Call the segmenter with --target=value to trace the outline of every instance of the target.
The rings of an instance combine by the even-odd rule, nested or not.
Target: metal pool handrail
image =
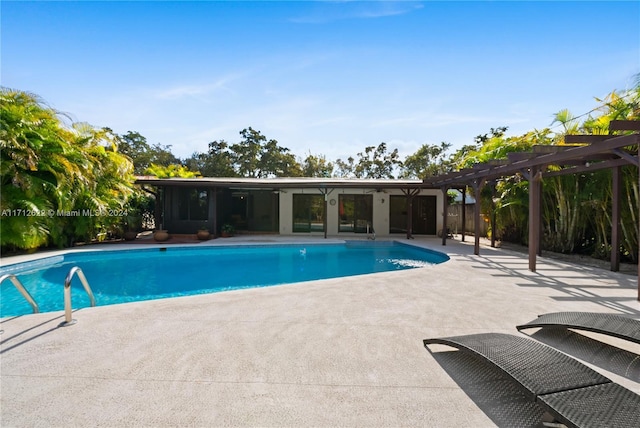
[[[367,222],[367,227],[366,225],[367,233],[366,231],[367,237],[367,239],[375,240],[376,238],[376,234],[372,224],[369,222]]]
[[[37,304],[28,291],[24,287],[18,278],[13,274],[5,274],[0,277],[0,284],[8,279],[12,282],[17,289],[28,302],[31,306],[33,310],[33,313],[39,313],[39,309]]]
[[[67,326],[75,324],[76,320],[72,319],[71,290],[71,282],[73,277],[76,273],[82,284],[90,299],[91,306],[95,307],[95,299],[91,289],[85,276],[80,267],[74,265],[70,270],[65,280],[64,287],[65,320],[60,326]]]

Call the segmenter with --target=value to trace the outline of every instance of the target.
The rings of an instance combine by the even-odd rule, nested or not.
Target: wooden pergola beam
[[[511,163],[525,160],[532,159],[536,157],[536,155],[530,152],[515,152],[507,154],[508,160]]]
[[[586,144],[596,144],[606,140],[606,139],[611,138],[611,135],[565,135],[564,140],[565,144],[585,143]]]
[[[627,120],[612,120],[609,124],[609,131],[640,131],[640,121],[634,120],[635,121]]]
[[[566,145],[562,146],[558,145],[536,145],[532,147],[532,153],[538,155],[556,153],[563,152],[577,147],[581,147],[583,146],[570,145]]]
[[[573,174],[581,173],[586,172],[593,172],[604,169],[609,168],[613,168],[621,166],[628,165],[629,161],[625,159],[617,158],[616,159],[579,165],[561,169],[556,171],[548,171],[544,173],[544,177],[549,177]]]

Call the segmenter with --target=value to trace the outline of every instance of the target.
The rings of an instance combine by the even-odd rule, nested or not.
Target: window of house
[[[293,232],[324,232],[324,195],[300,194],[293,194]]]
[[[208,220],[208,215],[209,199],[207,190],[201,189],[189,189],[178,193],[178,212],[179,220]]]
[[[370,228],[372,224],[373,204],[373,195],[355,195],[343,194],[339,196],[339,232],[344,232],[367,233],[367,224]]]

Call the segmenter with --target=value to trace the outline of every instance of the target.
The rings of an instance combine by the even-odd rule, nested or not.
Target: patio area
[[[519,334],[514,326],[530,321],[542,313],[561,311],[612,312],[640,317],[636,276],[540,257],[535,274],[529,271],[527,253],[482,246],[480,256],[473,255],[473,243],[450,240],[443,247],[439,238],[418,238],[407,242],[447,253],[452,260],[432,267],[221,293],[81,309],[74,312],[75,326],[59,327],[65,314],[57,312],[2,319],[0,342],[0,423],[1,427],[40,426],[314,426],[442,427],[539,426],[543,412],[533,403],[525,400],[513,383],[469,357],[445,347],[432,354],[423,347],[424,338],[486,332]],[[596,334],[568,332],[544,332],[533,330],[524,332],[580,360],[620,384],[640,394],[640,345]],[[208,245],[292,241],[278,236],[240,236],[197,244]]]

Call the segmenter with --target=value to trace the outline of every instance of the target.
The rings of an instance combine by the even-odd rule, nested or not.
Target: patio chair
[[[608,313],[574,312],[558,312],[544,314],[526,324],[519,325],[515,328],[519,330],[539,327],[544,328],[568,328],[593,332],[607,335],[640,344],[640,321],[635,319],[620,315]]]
[[[423,341],[425,348],[430,351],[428,344],[440,344],[450,346],[471,354],[496,367],[520,386],[527,397],[536,402],[559,422],[569,427],[640,427],[640,396],[616,383],[578,361],[546,345],[527,338],[501,333],[485,333],[463,336],[427,339]]]

